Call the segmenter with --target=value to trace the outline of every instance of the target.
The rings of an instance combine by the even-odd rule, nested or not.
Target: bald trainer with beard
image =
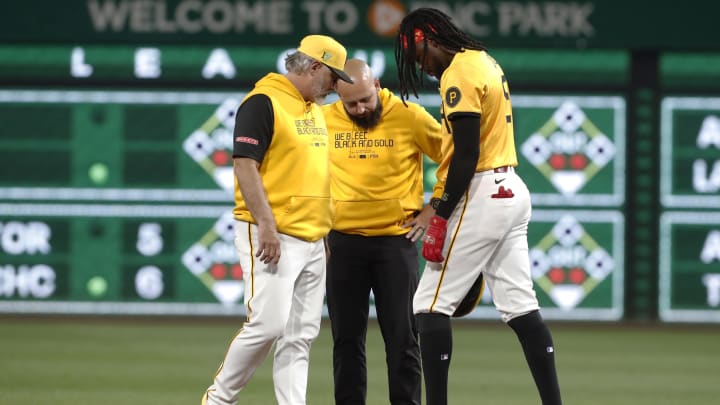
[[[388,373],[389,399],[391,404],[420,404],[421,372],[419,347],[412,307],[412,298],[418,283],[418,252],[415,242],[422,234],[435,211],[430,205],[423,207],[423,153],[438,163],[441,159],[441,129],[439,123],[420,105],[408,102],[406,107],[399,98],[386,89],[382,89],[365,62],[352,58],[344,67],[353,83],[338,82],[335,88],[341,100],[323,107],[328,132],[330,156],[330,188],[334,211],[332,230],[328,236],[329,256],[327,278],[327,301],[333,337],[333,362],[336,404],[366,404],[367,374],[365,347],[369,309],[370,291],[374,295],[377,318],[384,338]]]

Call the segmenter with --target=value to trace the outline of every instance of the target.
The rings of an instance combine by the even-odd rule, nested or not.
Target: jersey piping
[[[430,312],[432,313],[435,305],[439,296],[441,287],[443,282],[448,263],[450,258],[453,246],[458,235],[461,227],[466,209],[468,205],[469,196],[469,192],[467,190],[465,194],[465,199],[460,217],[447,252],[445,260],[444,260],[440,278],[439,277],[438,284],[434,296],[432,303],[430,306]]]

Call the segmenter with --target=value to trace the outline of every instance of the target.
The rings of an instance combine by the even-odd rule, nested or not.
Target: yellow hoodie
[[[409,229],[400,226],[411,219],[423,206],[423,152],[436,162],[441,161],[441,125],[420,105],[408,102],[406,107],[399,98],[386,89],[381,89],[378,94],[383,110],[380,122],[374,129],[366,130],[354,124],[348,116],[341,101],[323,107],[329,135],[331,186],[331,194],[335,210],[332,229],[340,232],[365,236],[400,235],[407,233]]]
[[[328,138],[324,117],[318,105],[312,102],[306,102],[293,84],[283,75],[270,73],[258,81],[252,91],[247,94],[246,99],[256,94],[266,94],[271,101],[274,115],[273,137],[258,170],[260,174],[279,232],[305,240],[314,241],[321,239],[329,232],[331,225],[331,212],[329,182],[328,151]],[[246,205],[236,179],[235,184],[235,202],[234,215],[237,220],[256,223]]]

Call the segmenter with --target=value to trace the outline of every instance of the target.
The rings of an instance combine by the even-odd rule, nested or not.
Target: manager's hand
[[[281,256],[280,239],[275,226],[273,226],[262,224],[258,224],[258,248],[255,256],[259,258],[259,260],[266,264],[270,263],[277,264]]]

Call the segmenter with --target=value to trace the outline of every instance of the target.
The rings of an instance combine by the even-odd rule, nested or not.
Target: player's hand
[[[274,224],[272,226],[268,225],[258,224],[258,248],[255,256],[259,258],[259,260],[266,264],[270,263],[277,264],[281,255],[280,242],[278,234]]]
[[[421,211],[418,215],[411,220],[401,226],[404,228],[411,228],[405,237],[409,239],[413,242],[415,242],[422,236],[424,231],[428,228],[431,216],[435,215],[435,209],[433,209],[431,205],[427,204]]]
[[[444,257],[442,256],[442,252],[447,231],[447,220],[441,217],[434,215],[430,220],[428,229],[423,239],[422,253],[424,258],[428,261],[433,262],[440,262],[444,261]]]

